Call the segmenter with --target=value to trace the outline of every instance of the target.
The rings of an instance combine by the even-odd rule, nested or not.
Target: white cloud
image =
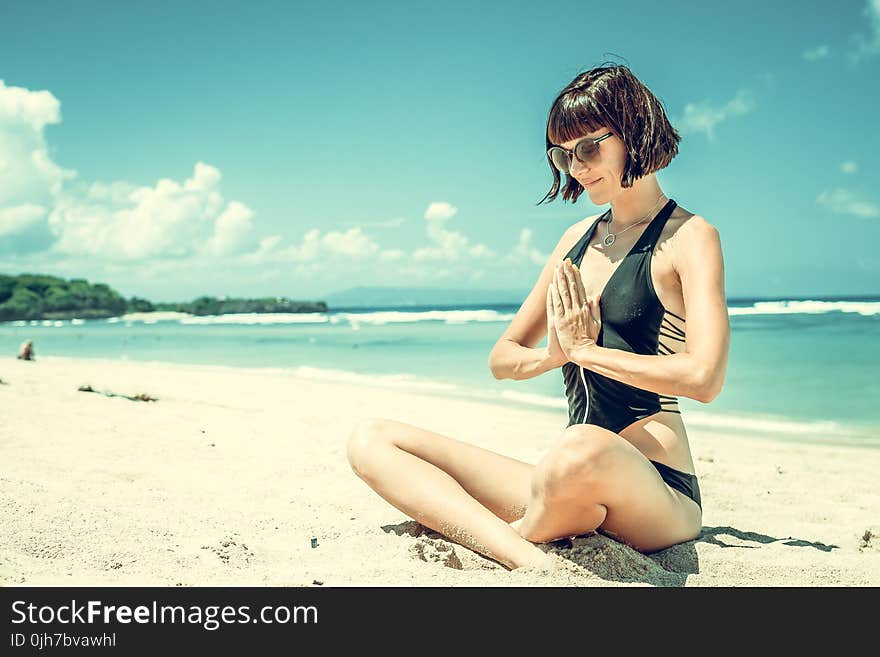
[[[320,246],[320,230],[316,229],[311,229],[306,233],[300,246],[293,245],[286,250],[293,260],[312,261],[317,259]]]
[[[282,235],[272,235],[264,238],[259,241],[259,245],[256,251],[248,255],[243,259],[255,263],[261,263],[272,259],[272,255],[276,252],[276,248],[282,239]]]
[[[46,214],[46,208],[33,204],[21,204],[23,205],[0,209],[0,236],[12,234],[20,232],[41,218]]]
[[[451,218],[457,214],[458,210],[456,207],[447,202],[433,202],[429,204],[424,216],[428,220],[446,220]]]
[[[490,248],[483,244],[478,244],[474,246],[468,248],[468,252],[471,257],[476,258],[487,258],[493,256],[494,252]]]
[[[469,239],[457,231],[448,230],[444,225],[448,220],[456,215],[458,211],[456,207],[447,202],[432,202],[428,207],[424,215],[427,222],[426,231],[431,245],[415,249],[412,256],[414,262],[446,262],[465,261],[469,259],[486,258],[494,256],[494,252],[483,244],[470,245]]]
[[[107,261],[128,261],[154,258],[235,254],[252,247],[251,240],[253,211],[239,201],[225,202],[219,190],[221,174],[217,168],[201,162],[195,164],[193,175],[181,183],[167,178],[160,179],[154,187],[135,185],[125,181],[87,183],[78,179],[75,170],[66,169],[55,163],[49,155],[44,132],[46,125],[61,123],[60,101],[49,92],[8,86],[0,79],[0,151],[2,158],[3,183],[0,190],[0,251],[16,254],[40,255],[57,259],[67,256],[93,266],[95,257]]]
[[[48,124],[60,123],[60,103],[56,97],[48,91],[33,91],[20,87],[12,87],[5,85],[4,80],[0,79],[0,119],[6,124],[23,124],[28,126],[32,134],[41,135],[43,128]]]
[[[680,130],[684,133],[690,133],[701,132],[705,133],[709,141],[714,141],[714,130],[717,125],[730,118],[748,113],[754,109],[755,103],[752,91],[742,88],[735,97],[722,106],[716,106],[707,101],[696,103],[686,103],[684,110],[684,115],[678,123]]]
[[[61,123],[60,101],[49,92],[7,86],[0,80],[0,217],[0,255],[6,254],[6,268],[24,267],[64,276],[113,277],[112,284],[145,284],[176,294],[184,271],[194,286],[227,284],[234,280],[330,280],[350,276],[349,267],[357,270],[363,280],[392,268],[392,277],[416,285],[442,280],[463,284],[496,276],[509,282],[512,258],[521,272],[524,262],[540,266],[547,258],[531,245],[532,233],[527,229],[520,232],[518,242],[500,258],[491,248],[448,226],[458,216],[458,208],[446,201],[431,201],[424,212],[425,242],[415,249],[384,248],[363,230],[366,225],[379,229],[402,226],[404,216],[342,229],[308,229],[297,243],[285,244],[281,234],[257,236],[254,211],[241,201],[224,199],[221,189],[221,170],[204,162],[196,162],[190,175],[181,180],[160,178],[148,186],[121,180],[82,180],[75,170],[62,167],[51,158],[44,133],[47,125]],[[222,271],[217,268],[217,258],[223,258]]]
[[[861,13],[865,17],[867,26],[867,34],[857,33],[850,37],[853,47],[849,54],[849,59],[853,64],[880,54],[880,0],[867,0]]]
[[[866,218],[871,218],[880,216],[880,207],[872,201],[859,198],[851,191],[841,188],[836,188],[829,191],[824,191],[819,194],[816,200],[818,204],[826,208],[833,213],[849,215]]]
[[[464,235],[457,231],[447,230],[441,222],[441,220],[433,220],[427,224],[426,228],[429,239],[437,245],[439,249],[445,252],[451,253],[467,248],[468,240]]]
[[[327,263],[339,258],[345,259],[347,267],[360,266],[360,271],[371,273],[369,269],[388,264],[400,265],[394,272],[410,281],[420,282],[428,278],[453,277],[458,272],[423,267],[424,263],[446,263],[455,262],[463,266],[496,258],[495,252],[485,244],[472,242],[460,232],[447,229],[445,223],[457,214],[457,208],[446,202],[432,202],[424,213],[428,244],[408,251],[397,248],[383,248],[359,226],[344,231],[332,230],[324,233],[315,227],[307,231],[300,242],[285,247],[280,245],[282,238],[277,235],[262,240],[258,248],[244,257],[248,263],[261,265],[282,263],[293,264],[297,276],[323,276],[332,280],[335,272]]]
[[[262,240],[257,250],[247,255],[245,260],[254,264],[279,263],[303,264],[310,263],[321,263],[333,258],[343,258],[350,262],[359,261],[368,262],[381,251],[379,245],[368,236],[363,233],[361,227],[354,227],[345,231],[331,230],[322,235],[320,229],[314,228],[307,231],[299,244],[294,244],[280,248],[281,236],[275,235]]]
[[[856,162],[851,160],[841,162],[841,169],[843,173],[850,174],[855,174],[858,170],[858,166]]]
[[[135,186],[125,182],[92,184],[85,194],[76,189],[60,195],[49,217],[49,227],[57,239],[50,250],[68,255],[97,256],[110,260],[139,260],[151,258],[192,256],[200,254],[217,256],[233,254],[250,247],[253,211],[241,202],[225,203],[218,189],[222,174],[214,167],[198,161],[191,176],[181,183],[167,178],[160,179],[154,187]]]
[[[830,52],[830,48],[824,44],[807,50],[802,53],[803,58],[808,61],[815,61],[829,57]]]
[[[254,215],[253,211],[245,205],[237,201],[233,201],[221,215],[215,221],[214,233],[206,247],[206,252],[212,255],[220,256],[240,253],[251,246],[250,234],[253,228],[251,221]]]
[[[75,171],[62,168],[50,159],[43,131],[46,125],[61,123],[60,102],[49,91],[32,91],[23,88],[6,86],[0,79],[0,149],[3,179],[0,189],[0,210],[26,205],[52,206],[54,196],[60,193],[64,181],[75,176]]]
[[[518,242],[508,255],[508,259],[519,262],[521,262],[526,259],[536,265],[543,267],[551,254],[545,254],[533,247],[531,243],[532,237],[532,231],[528,228],[521,229]]]
[[[323,246],[330,253],[363,260],[367,259],[379,250],[379,246],[362,232],[360,227],[354,227],[345,232],[331,231],[326,234],[323,239]]]
[[[406,252],[400,249],[384,249],[379,254],[379,258],[380,262],[398,262],[402,260],[406,257]]]
[[[276,263],[281,263],[287,259],[282,250],[278,246],[284,238],[280,235],[275,234],[261,239],[256,250],[241,256],[241,263],[251,265],[260,265]]]

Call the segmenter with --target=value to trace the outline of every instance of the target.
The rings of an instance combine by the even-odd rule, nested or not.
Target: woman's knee
[[[568,496],[582,495],[585,487],[597,486],[612,471],[614,459],[620,448],[619,439],[597,430],[589,425],[573,425],[565,430],[559,440],[550,450],[536,468],[533,481],[533,492],[548,498],[564,498]]]
[[[356,473],[361,474],[366,470],[370,454],[375,452],[376,448],[381,446],[383,442],[388,442],[389,426],[388,421],[382,418],[369,418],[359,421],[347,438],[346,451],[347,459],[351,467]]]

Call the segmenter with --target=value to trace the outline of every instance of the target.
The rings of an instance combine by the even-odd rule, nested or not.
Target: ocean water
[[[13,356],[25,339],[33,340],[37,360],[58,357],[96,358],[261,368],[302,378],[398,388],[413,392],[489,401],[500,414],[510,407],[537,407],[559,415],[560,431],[568,423],[561,369],[525,381],[495,380],[488,368],[488,353],[519,307],[510,305],[464,307],[352,308],[312,314],[254,314],[199,317],[176,314],[138,314],[108,319],[0,322],[0,350]],[[685,426],[790,441],[880,447],[880,297],[875,298],[792,300],[730,300],[731,348],[725,385],[720,395],[708,405],[681,396],[678,400]]]

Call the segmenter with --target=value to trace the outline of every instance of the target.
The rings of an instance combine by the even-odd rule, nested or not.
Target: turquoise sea
[[[58,357],[96,358],[261,368],[304,378],[398,388],[420,393],[485,400],[497,405],[499,414],[511,406],[535,406],[559,413],[560,430],[568,423],[560,369],[526,381],[495,380],[487,366],[488,353],[519,307],[512,305],[483,305],[462,307],[342,308],[315,314],[257,314],[198,317],[186,315],[127,316],[98,320],[17,321],[0,323],[0,350],[13,356],[24,339],[33,339],[37,360]],[[732,332],[730,357],[724,391],[709,404],[678,398],[685,426],[785,440],[880,447],[880,297],[728,301]]]

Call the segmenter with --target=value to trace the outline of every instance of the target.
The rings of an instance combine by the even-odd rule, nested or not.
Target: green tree
[[[25,287],[17,287],[10,298],[0,306],[0,320],[39,319],[43,311],[43,305],[42,300],[39,295],[30,289]]]

